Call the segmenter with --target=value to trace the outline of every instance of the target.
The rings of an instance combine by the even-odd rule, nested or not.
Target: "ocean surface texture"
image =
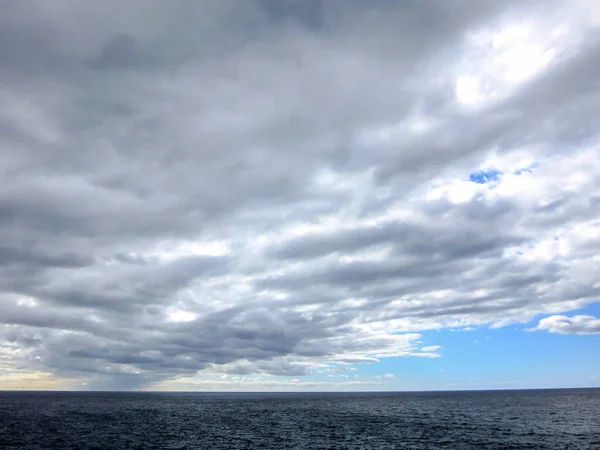
[[[600,389],[573,390],[417,393],[296,394],[94,393],[49,393],[0,392],[0,449],[220,449],[555,449],[600,449]]]

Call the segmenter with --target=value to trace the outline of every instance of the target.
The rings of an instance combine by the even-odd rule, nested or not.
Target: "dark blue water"
[[[176,394],[154,393],[50,393],[0,392],[0,448],[63,449],[298,449],[600,449],[600,389],[573,390],[418,393],[312,394]]]

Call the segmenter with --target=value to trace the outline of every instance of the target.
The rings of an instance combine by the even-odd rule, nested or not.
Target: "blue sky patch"
[[[485,184],[491,182],[498,181],[502,175],[501,171],[494,169],[489,169],[487,170],[479,171],[471,173],[469,177],[470,181],[479,184]]]
[[[524,168],[520,168],[514,171],[515,176],[516,175],[520,175],[523,173],[532,173],[533,171],[538,165],[537,163],[534,163]]]

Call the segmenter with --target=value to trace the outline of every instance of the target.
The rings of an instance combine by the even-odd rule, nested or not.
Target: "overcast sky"
[[[92,389],[279,390],[430,389],[597,385],[600,378],[600,5],[594,0],[485,1],[475,0],[126,0],[0,0],[0,388]]]

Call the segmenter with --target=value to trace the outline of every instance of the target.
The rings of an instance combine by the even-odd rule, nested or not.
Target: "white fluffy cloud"
[[[552,333],[567,334],[600,334],[600,319],[586,315],[577,315],[569,317],[562,315],[553,315],[540,320],[537,326],[531,329],[531,331],[545,330]]]

